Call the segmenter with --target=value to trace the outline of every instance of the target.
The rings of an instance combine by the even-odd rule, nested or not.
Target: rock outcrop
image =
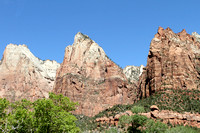
[[[4,52],[2,60],[0,64],[0,97],[2,98],[6,98],[10,101],[14,101],[19,100],[25,98],[29,100],[33,101],[39,98],[47,98],[50,91],[52,91],[56,74],[56,70],[61,65],[55,61],[51,61],[49,60],[43,61],[35,57],[30,51],[27,47],[26,45],[19,45],[9,44],[6,48]]]
[[[191,35],[187,34],[185,30],[184,30],[177,34],[173,32],[170,28],[164,29],[160,27],[159,28],[157,33],[151,42],[150,48],[148,56],[146,70],[144,70],[140,78],[138,86],[139,93],[139,97],[146,97],[152,94],[157,91],[161,90],[165,88],[182,89],[200,89],[200,36],[196,32]]]
[[[138,81],[140,76],[141,76],[141,75],[143,71],[144,66],[142,65],[140,66],[126,66],[123,70],[123,72],[126,76],[129,81],[129,82],[137,84]]]
[[[163,110],[159,111],[159,107],[158,109],[157,106],[152,106],[153,110],[151,112],[143,113],[139,113],[139,114],[155,120],[162,120],[162,122],[166,124],[171,123],[173,125],[182,125],[186,126],[186,125],[195,127],[200,128],[200,114],[196,113],[197,114],[189,113],[190,112],[179,113],[167,110]],[[97,118],[96,121],[97,122],[103,124],[115,125],[116,127],[119,123],[119,118],[124,115],[130,116],[135,115],[130,111],[126,111],[126,112],[118,114],[114,116],[108,117],[110,118],[106,117]]]
[[[59,94],[60,93],[68,96],[71,100],[79,103],[78,107],[74,113],[79,114],[83,114],[89,116],[93,116],[105,109],[117,104],[129,104],[133,103],[136,97],[135,90],[136,92],[136,86],[133,84],[129,85],[126,77],[123,73],[123,70],[108,58],[105,53],[103,49],[96,43],[87,36],[79,32],[76,34],[73,45],[66,47],[65,52],[64,60],[57,72],[55,85],[54,88],[54,92]]]

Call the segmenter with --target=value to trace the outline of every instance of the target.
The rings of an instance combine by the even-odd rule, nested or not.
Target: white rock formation
[[[139,80],[139,78],[143,71],[144,66],[142,65],[140,66],[127,66],[123,69],[123,73],[125,74],[127,78],[130,82],[135,83]]]
[[[193,32],[192,34],[197,40],[198,41],[200,42],[200,36],[197,32]]]

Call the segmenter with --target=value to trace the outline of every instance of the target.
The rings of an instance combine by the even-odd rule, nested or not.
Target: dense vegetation
[[[54,132],[58,133],[65,132],[70,132],[75,133],[80,131],[80,129],[76,126],[75,121],[77,120],[75,116],[70,113],[71,111],[75,110],[75,105],[77,105],[77,103],[72,102],[68,99],[70,98],[65,97],[62,95],[56,95],[50,92],[49,99],[38,99],[37,101],[33,102],[28,101],[24,99],[20,101],[14,103],[10,103],[5,99],[0,99],[0,132],[9,133],[18,133],[16,132],[23,133],[49,133]]]

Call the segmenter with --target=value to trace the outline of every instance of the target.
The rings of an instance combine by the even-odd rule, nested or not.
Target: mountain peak
[[[88,39],[92,40],[89,38],[90,37],[80,32],[79,32],[75,35],[74,40],[74,44],[75,44],[82,41],[86,39]]]

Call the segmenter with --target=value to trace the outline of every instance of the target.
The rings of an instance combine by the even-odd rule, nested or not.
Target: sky
[[[156,33],[159,26],[165,28],[169,27],[176,33],[177,33],[184,29],[190,34],[194,32],[200,33],[200,12],[199,8],[200,2],[199,0],[0,0],[0,56],[1,58],[5,48],[9,43],[20,44],[26,44],[32,53],[37,57],[43,60],[50,59],[62,63],[64,56],[65,47],[73,44],[75,33],[80,32],[87,35],[102,47],[108,56],[117,64],[123,68],[128,65],[140,66],[141,64],[146,65],[150,43]]]

